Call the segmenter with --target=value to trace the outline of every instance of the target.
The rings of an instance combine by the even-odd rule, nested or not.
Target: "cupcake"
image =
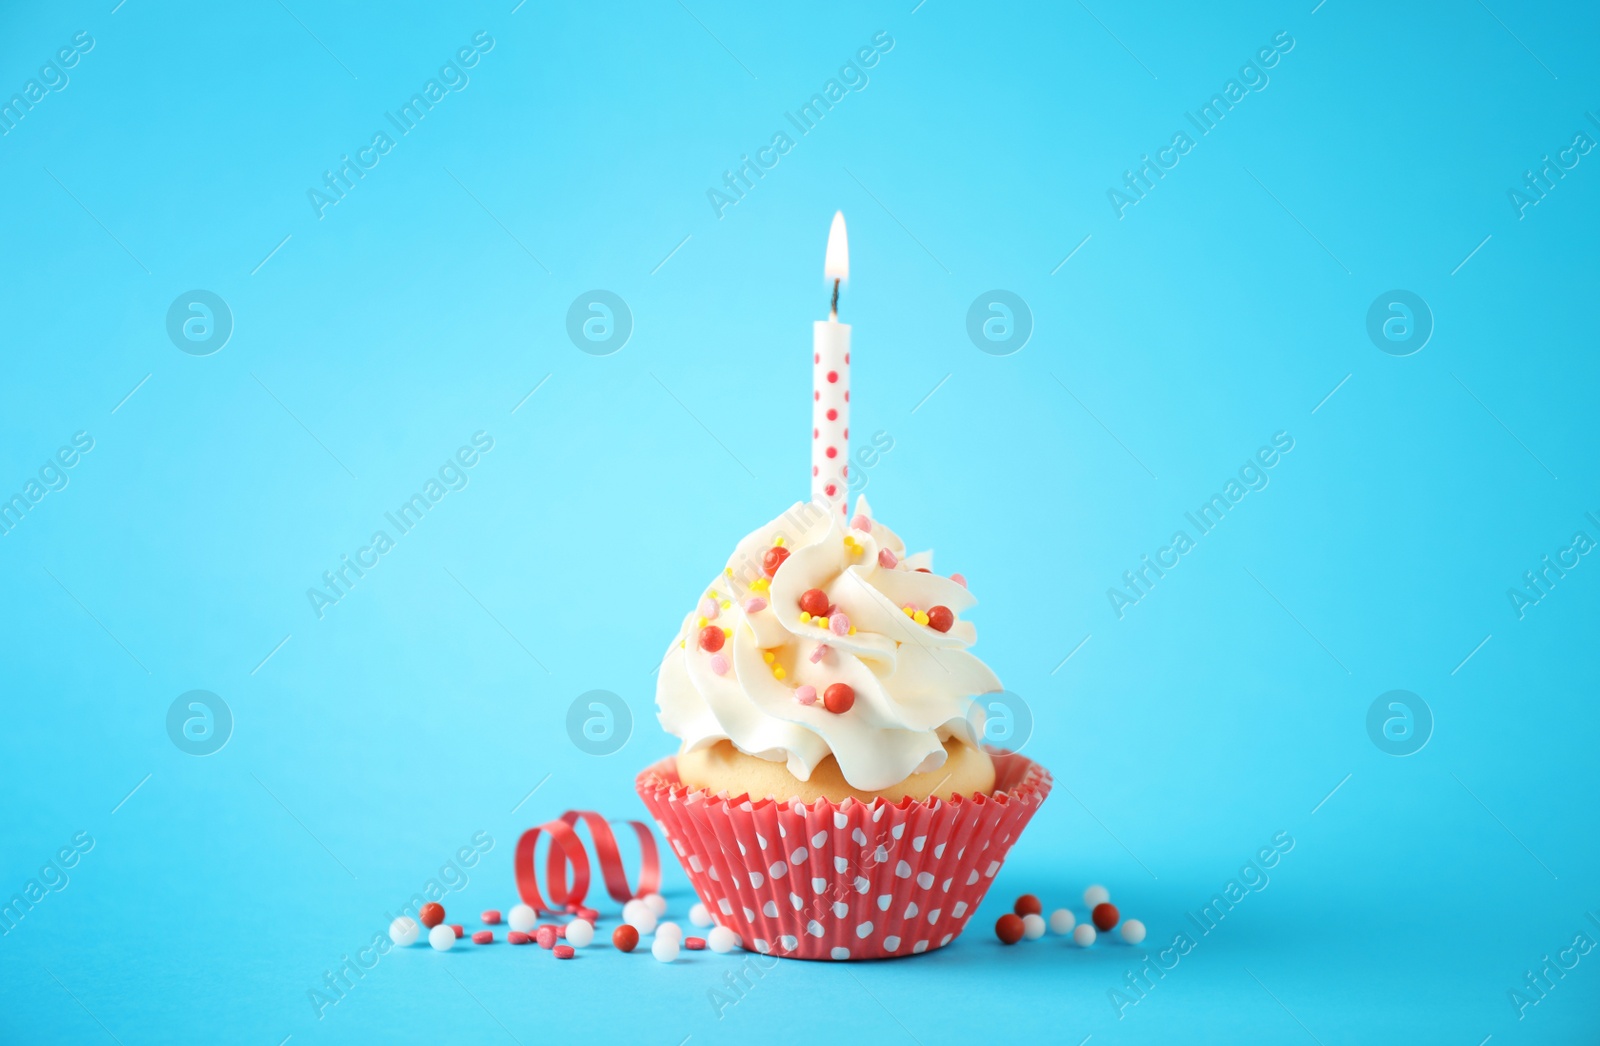
[[[908,554],[901,539],[875,519],[863,498],[850,519],[820,503],[801,503],[743,540],[685,618],[659,670],[657,700],[660,723],[682,741],[678,754],[642,771],[636,785],[713,918],[737,932],[746,948],[783,957],[842,960],[910,955],[948,944],[963,930],[1016,838],[1050,789],[1049,773],[1018,754],[983,749],[984,711],[976,697],[1001,689],[995,674],[969,651],[976,631],[962,616],[975,602],[961,577],[933,573],[931,553]]]

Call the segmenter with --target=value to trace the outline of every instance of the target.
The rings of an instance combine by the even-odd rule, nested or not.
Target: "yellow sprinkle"
[[[775,654],[771,651],[767,651],[763,653],[763,659],[766,663],[771,664],[775,661]]]
[[[824,616],[813,619],[813,623],[824,629],[829,628],[829,618]]]
[[[852,625],[848,630],[847,634],[852,636],[856,634],[856,628]]]
[[[785,543],[785,539],[780,536],[775,538],[773,543],[775,547],[782,547]]]
[[[725,567],[725,575],[731,579],[734,573],[732,567]]]
[[[773,674],[776,679],[781,680],[785,678],[786,672],[782,666],[775,666],[773,669]]]
[[[727,610],[731,608],[731,601],[726,600],[722,600],[720,604],[722,610]]]
[[[909,605],[902,608],[904,614],[909,617],[914,617],[914,612]]]
[[[755,591],[764,591],[770,586],[770,580],[766,578],[759,578],[751,583],[750,588]]]
[[[708,619],[702,616],[698,618],[698,627],[705,627],[708,623]]]
[[[805,611],[802,611],[799,616],[799,620],[803,623],[809,623],[812,619],[810,613]]]
[[[686,644],[684,640],[680,640],[680,648],[686,648]]]
[[[926,626],[929,622],[928,614],[920,610],[915,613],[913,619],[917,624]]]
[[[724,626],[723,630],[725,638],[732,638],[732,628]]]

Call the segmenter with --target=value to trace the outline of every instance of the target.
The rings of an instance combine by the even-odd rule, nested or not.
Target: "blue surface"
[[[1,494],[38,495],[0,540],[6,745],[0,765],[0,898],[45,891],[0,940],[0,1040],[19,1042],[535,1042],[594,1028],[631,1042],[982,1041],[999,1031],[1061,1042],[1591,1042],[1600,1019],[1600,954],[1588,955],[1520,1013],[1511,991],[1581,934],[1600,941],[1594,813],[1599,562],[1569,547],[1600,536],[1594,292],[1600,155],[1569,151],[1579,133],[1600,141],[1594,9],[1501,0],[1417,12],[1375,2],[1038,5],[1001,14],[941,0],[761,9],[711,0],[595,6],[223,4],[11,4],[0,32],[0,97],[32,89],[35,102],[0,136]],[[481,831],[494,845],[445,898],[455,914],[513,903],[510,856],[519,831],[574,805],[639,817],[633,773],[671,749],[652,717],[653,668],[683,610],[740,537],[806,493],[809,323],[823,315],[822,242],[836,207],[851,222],[855,429],[894,441],[864,478],[881,518],[972,581],[983,654],[1032,714],[1026,749],[1058,782],[963,939],[915,961],[779,966],[720,1014],[709,997],[735,960],[701,953],[672,967],[601,951],[557,967],[535,948],[392,952],[320,1014],[310,992]],[[1195,946],[1135,1004],[1112,996],[1148,950],[1044,940],[1002,951],[986,927],[1023,890],[1063,905],[1098,880],[1161,947],[1189,931]],[[857,85],[721,215],[709,195],[834,76]],[[441,500],[320,616],[306,595],[434,476]],[[595,287],[622,297],[634,324],[622,350],[597,356],[568,337],[568,307]],[[619,695],[633,724],[620,752],[592,757],[567,735],[568,707],[591,689]],[[168,708],[197,689],[229,707],[227,746],[197,758],[169,735]],[[1020,352],[979,351],[966,322],[994,288],[1021,296],[1033,326]],[[181,332],[192,288],[219,295],[233,321],[227,344],[206,356],[204,321]],[[1148,555],[1178,560],[1118,614],[1108,593]],[[1188,920],[1238,876],[1257,886],[1204,936]],[[1208,534],[1185,518],[1242,472],[1237,502]],[[1520,611],[1508,593],[1563,553],[1570,566]],[[439,102],[405,134],[388,119],[436,78]],[[348,154],[378,161],[336,198],[323,177]],[[1432,333],[1407,342],[1397,288],[1425,302]],[[1145,156],[1176,164],[1135,197],[1123,175]],[[1190,118],[1233,81],[1236,103],[1207,134]],[[1536,197],[1522,179],[1546,157],[1577,162]],[[1295,844],[1262,879],[1244,866],[1281,831]],[[1261,472],[1244,466],[1280,432],[1294,447]],[[688,885],[673,867],[668,892],[681,919]],[[493,448],[447,468],[477,432]]]

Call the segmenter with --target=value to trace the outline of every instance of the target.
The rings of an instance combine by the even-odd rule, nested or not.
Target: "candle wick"
[[[837,319],[838,311],[838,304],[840,281],[837,277],[834,281],[830,311],[830,319]]]

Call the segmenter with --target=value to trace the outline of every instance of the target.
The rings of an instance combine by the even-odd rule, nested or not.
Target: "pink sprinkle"
[[[879,550],[878,558],[878,562],[881,567],[892,569],[898,564],[898,558],[890,549],[884,548]]]
[[[797,701],[803,705],[811,705],[815,703],[817,699],[817,693],[815,687],[808,685],[802,685],[796,689],[794,696]]]
[[[829,627],[833,634],[837,636],[843,636],[847,635],[850,627],[850,623],[848,617],[841,613],[835,613],[829,615]]]
[[[864,515],[858,515],[854,519],[851,525],[855,529],[870,533],[872,529],[872,521]]]
[[[964,576],[959,573],[950,574],[951,579],[965,588],[967,587],[967,582]]]
[[[699,615],[713,621],[718,616],[719,608],[717,603],[709,597],[703,597],[699,604]]]
[[[753,614],[765,609],[768,605],[766,600],[760,597],[752,597],[745,602],[744,606],[745,612]]]
[[[725,675],[729,669],[729,664],[726,658],[720,654],[714,654],[710,659],[710,666],[713,672],[720,676]]]
[[[829,650],[828,644],[819,644],[810,656],[809,660],[813,663],[818,663],[826,655]]]
[[[905,608],[913,613],[913,614],[921,609],[916,603],[906,603]]]

